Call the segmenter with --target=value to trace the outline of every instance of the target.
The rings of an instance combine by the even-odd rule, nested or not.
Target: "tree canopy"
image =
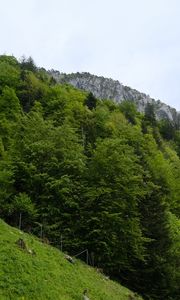
[[[104,272],[140,293],[147,299],[178,300],[179,276],[178,260],[180,252],[179,232],[180,158],[180,131],[170,123],[156,121],[152,105],[148,105],[144,116],[137,112],[133,103],[126,101],[119,105],[107,100],[98,100],[92,95],[74,88],[69,85],[54,82],[45,70],[36,67],[32,58],[24,59],[19,63],[14,57],[4,56],[0,57],[0,214],[10,225],[19,226],[20,214],[22,229],[47,238],[58,248],[63,237],[63,250],[73,255],[88,248],[91,263],[99,268],[103,268]]]

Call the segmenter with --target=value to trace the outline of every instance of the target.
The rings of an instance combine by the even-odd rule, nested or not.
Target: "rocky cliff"
[[[146,106],[148,102],[154,104],[156,115],[158,119],[163,119],[165,118],[170,120],[176,126],[180,127],[180,112],[178,112],[173,108],[163,103],[159,100],[155,101],[156,100],[147,95],[138,91],[127,86],[122,85],[119,81],[117,81],[107,78],[96,76],[89,73],[75,73],[69,74],[61,73],[58,71],[51,70],[49,72],[57,82],[64,83],[68,83],[72,85],[77,88],[87,91],[92,92],[94,96],[100,99],[111,99],[118,103],[124,100],[129,100],[134,101],[137,107],[138,111],[144,112]]]

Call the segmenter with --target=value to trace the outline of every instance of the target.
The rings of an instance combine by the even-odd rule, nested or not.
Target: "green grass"
[[[117,283],[106,279],[103,275],[96,272],[96,270],[77,260],[75,264],[71,264],[65,259],[64,254],[57,249],[42,243],[34,237],[7,225],[7,224],[0,220],[0,300],[18,299],[25,300],[44,300],[48,299],[57,300],[78,300],[82,299],[82,292],[86,287],[90,293],[88,295],[91,300],[115,300],[142,299],[135,295],[131,291]],[[37,255],[31,255],[24,250],[20,249],[16,242],[19,238],[23,238],[29,249],[33,249]]]

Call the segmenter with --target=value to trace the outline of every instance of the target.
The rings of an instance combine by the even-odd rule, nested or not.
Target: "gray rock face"
[[[86,90],[84,91],[92,92],[94,96],[100,99],[110,99],[118,103],[122,102],[123,100],[127,100],[134,101],[136,105],[139,112],[144,112],[146,107],[147,103],[153,103],[155,108],[157,119],[168,119],[176,126],[180,127],[180,114],[173,108],[161,102],[160,100],[156,101],[154,99],[147,95],[138,91],[127,86],[122,85],[119,81],[117,81],[107,78],[96,76],[89,73],[77,73],[67,74],[61,73],[57,71],[52,70],[48,72],[54,77],[57,82],[62,83],[66,83],[70,84],[79,89]]]

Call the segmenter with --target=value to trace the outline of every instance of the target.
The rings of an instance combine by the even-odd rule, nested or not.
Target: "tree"
[[[91,110],[96,108],[96,104],[97,100],[91,92],[90,92],[84,102],[85,105]]]
[[[171,299],[170,295],[174,290],[173,284],[168,274],[169,267],[172,258],[169,257],[169,253],[171,252],[172,242],[170,231],[170,225],[168,217],[167,217],[169,209],[169,202],[171,202],[172,192],[173,186],[171,176],[171,169],[169,165],[165,160],[162,154],[158,149],[154,139],[153,139],[152,135],[145,135],[145,137],[142,155],[142,160],[144,167],[144,183],[146,191],[145,197],[140,203],[141,223],[142,225],[143,235],[151,241],[147,244],[146,251],[147,258],[145,264],[140,264],[138,274],[134,279],[134,283],[139,291],[148,298],[149,297],[155,299]]]
[[[21,108],[18,97],[17,97],[15,92],[13,88],[7,87],[6,87],[2,90],[2,94],[0,97],[0,112],[1,118],[4,117],[9,120],[16,120],[20,114],[21,112]]]
[[[20,71],[18,65],[17,66],[13,64],[14,65],[9,64],[7,60],[4,60],[0,59],[0,92],[2,92],[2,89],[7,86],[13,88],[17,89],[17,88],[19,84],[20,75]]]
[[[28,193],[40,215],[38,222],[43,223],[46,227],[46,232],[51,240],[56,240],[60,235],[64,227],[73,229],[73,218],[77,216],[76,212],[78,205],[78,199],[80,180],[84,167],[84,156],[82,152],[82,147],[78,141],[78,137],[72,128],[68,124],[55,128],[51,121],[44,121],[40,111],[36,109],[31,111],[22,121],[23,127],[19,129],[16,134],[16,140],[12,148],[11,156],[13,160],[15,181],[14,186],[17,194],[22,193]],[[74,213],[74,217],[70,215]],[[71,231],[69,231],[68,239]],[[23,136],[21,131],[23,129]]]
[[[0,212],[1,218],[6,218],[9,212],[9,201],[13,196],[14,192],[13,185],[14,180],[13,177],[13,169],[12,165],[7,156],[8,155],[4,155],[2,160],[2,156],[0,159],[0,187],[1,185],[0,194]]]
[[[140,261],[144,259],[144,243],[139,222],[138,209],[138,202],[143,193],[141,185],[141,169],[137,163],[137,157],[134,155],[133,150],[130,146],[126,145],[120,139],[106,139],[103,141],[98,141],[89,165],[88,172],[88,188],[86,194],[86,199],[84,207],[84,212],[80,212],[85,222],[82,231],[85,238],[88,249],[93,252],[96,258],[96,264],[112,275],[125,280],[125,273],[130,269],[133,274],[134,270],[134,262]]]
[[[150,129],[150,127],[154,128],[157,125],[155,113],[155,109],[153,104],[148,102],[145,108],[144,119],[143,117],[142,124],[142,131],[145,133],[147,133],[148,129],[148,126]]]
[[[180,130],[177,130],[175,133],[175,139],[174,137],[175,145],[177,153],[179,156],[180,158]]]
[[[164,139],[169,140],[173,140],[175,136],[175,128],[171,121],[167,119],[164,119],[160,121],[158,125],[159,125],[159,128],[160,132]]]
[[[120,109],[123,113],[129,122],[133,124],[134,126],[136,123],[137,110],[135,105],[132,101],[128,101],[126,100],[124,101],[119,105]]]
[[[17,92],[17,95],[24,110],[26,112],[30,111],[30,110],[34,104],[35,101],[39,101],[43,99],[46,95],[47,89],[46,85],[41,81],[40,81],[34,73],[30,71],[25,71],[23,80],[22,80],[19,88]]]
[[[17,226],[21,226],[19,227],[24,229],[23,230],[27,229],[29,226],[32,227],[32,223],[37,215],[37,211],[35,207],[35,205],[30,198],[26,193],[20,193],[16,195],[9,204],[8,207],[8,215],[10,218],[10,223]]]
[[[34,61],[32,57],[30,55],[27,59],[24,55],[21,59],[20,66],[22,70],[28,70],[26,71],[36,72],[37,70],[37,68]]]

